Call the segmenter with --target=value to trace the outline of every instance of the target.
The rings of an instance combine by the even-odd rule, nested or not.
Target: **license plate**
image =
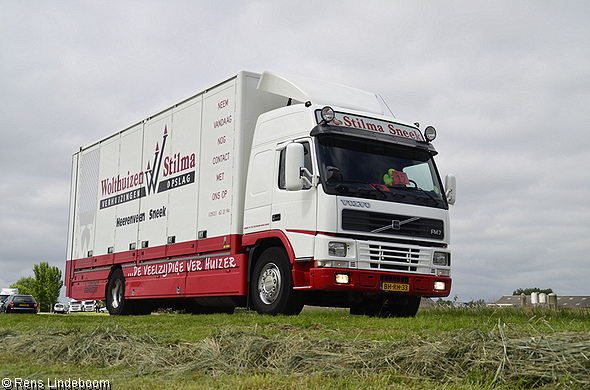
[[[387,291],[404,292],[409,292],[409,284],[395,283],[382,282],[381,286],[381,290]]]
[[[28,304],[20,304],[21,307],[27,307],[30,305]]]

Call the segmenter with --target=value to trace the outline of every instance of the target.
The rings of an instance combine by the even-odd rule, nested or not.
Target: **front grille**
[[[372,233],[425,238],[430,239],[436,239],[440,240],[444,239],[444,225],[442,220],[391,214],[363,211],[365,210],[342,209],[342,229],[345,230]]]
[[[410,278],[405,276],[385,275],[380,275],[380,282],[400,283],[409,283]]]
[[[359,250],[359,268],[379,271],[428,273],[430,264],[430,249],[407,246],[399,244],[391,244],[372,242],[359,242],[358,246]]]

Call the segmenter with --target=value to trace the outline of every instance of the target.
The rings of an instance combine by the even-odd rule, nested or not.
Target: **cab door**
[[[294,251],[296,258],[303,258],[314,257],[314,240],[317,230],[317,191],[314,185],[314,173],[317,169],[314,165],[315,155],[310,138],[293,141],[302,144],[304,153],[303,160],[304,168],[308,171],[303,175],[308,178],[309,182],[304,181],[301,189],[289,191],[286,187],[286,144],[281,144],[277,146],[275,158],[275,177],[274,190],[272,194],[271,217],[271,229],[283,231],[287,236]]]

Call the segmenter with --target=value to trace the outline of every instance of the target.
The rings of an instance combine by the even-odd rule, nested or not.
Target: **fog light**
[[[338,284],[348,284],[349,282],[349,276],[348,274],[336,273],[335,276],[335,283]]]
[[[347,246],[345,243],[337,242],[329,242],[328,245],[328,253],[330,256],[345,257],[346,257],[347,253]]]
[[[441,291],[447,290],[446,289],[446,282],[442,281],[435,281],[433,286],[434,290]]]

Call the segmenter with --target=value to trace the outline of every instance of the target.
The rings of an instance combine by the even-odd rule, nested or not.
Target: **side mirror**
[[[291,143],[287,145],[285,153],[285,186],[288,191],[297,191],[303,189],[303,180],[301,177],[301,168],[304,167],[304,146],[300,143]]]
[[[454,204],[456,200],[456,179],[454,175],[449,174],[445,178],[445,195],[449,204],[454,205]]]

